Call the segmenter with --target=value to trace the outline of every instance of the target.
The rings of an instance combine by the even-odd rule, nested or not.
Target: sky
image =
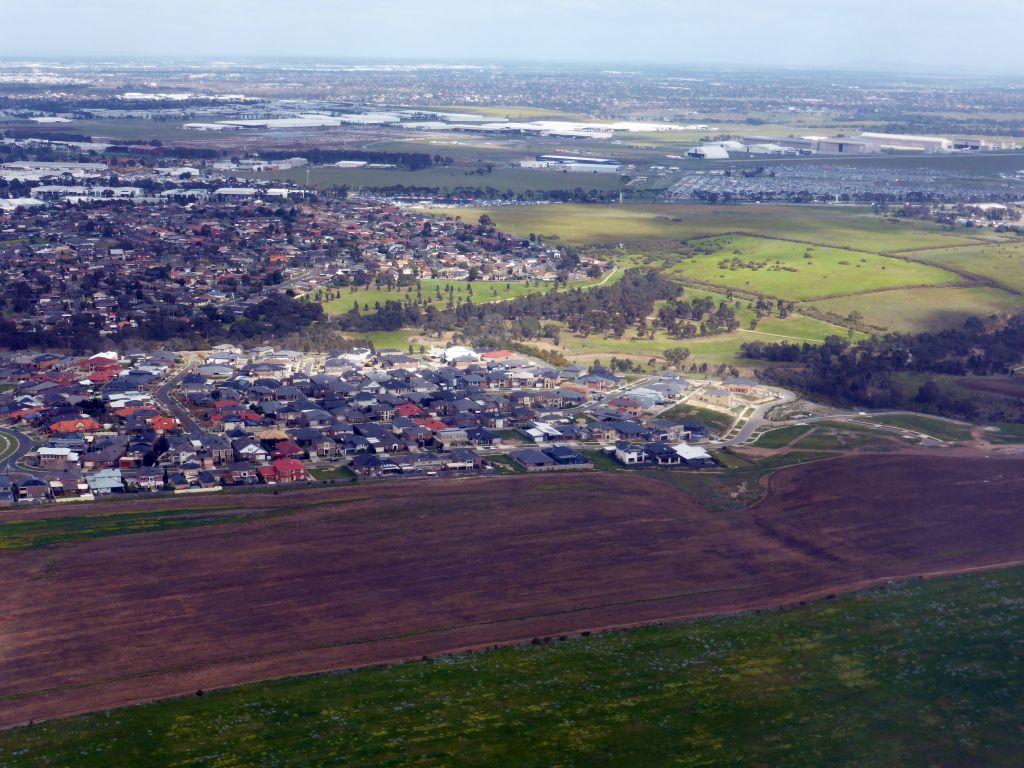
[[[1024,22],[1024,0],[728,0],[724,2],[677,0],[0,0],[0,25],[5,31],[0,57],[146,57],[235,58],[321,57],[343,60],[580,62],[692,66],[787,67],[822,69],[868,69],[958,74],[1024,74],[1024,57],[1020,52]]]

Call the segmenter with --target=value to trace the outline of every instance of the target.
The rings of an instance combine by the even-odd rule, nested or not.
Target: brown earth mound
[[[182,506],[278,507],[288,514],[238,523],[100,538],[36,549],[0,552],[0,722],[2,726],[280,676],[386,662],[585,630],[775,606],[894,578],[999,565],[1024,559],[1024,463],[1020,459],[863,456],[784,470],[772,479],[769,498],[752,510],[728,514],[708,512],[655,476],[625,472],[433,482],[189,500]],[[89,514],[171,505],[164,501],[89,506]]]

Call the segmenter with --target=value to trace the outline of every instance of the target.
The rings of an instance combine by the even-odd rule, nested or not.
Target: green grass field
[[[478,304],[509,300],[536,293],[547,293],[556,287],[553,283],[504,282],[443,280],[428,279],[420,281],[422,298],[439,307],[445,306],[448,300],[447,288],[454,290],[455,303],[472,295],[473,302]],[[417,296],[416,286],[391,289],[377,288],[359,288],[354,291],[350,288],[332,289],[333,292],[341,291],[341,298],[326,300],[321,302],[326,313],[330,315],[343,314],[351,310],[354,304],[358,302],[361,311],[373,313],[377,303],[383,304],[387,301],[404,301],[407,296],[415,300]],[[623,270],[618,270],[600,279],[577,281],[568,284],[567,289],[577,288],[587,289],[599,284],[613,284],[622,278]]]
[[[740,367],[749,366],[751,362],[739,356],[742,343],[757,341],[770,342],[788,341],[793,343],[820,342],[830,335],[846,336],[845,330],[815,319],[792,314],[783,320],[777,317],[762,319],[754,332],[745,327],[729,334],[678,340],[670,337],[661,331],[656,331],[654,339],[636,339],[627,333],[622,339],[608,338],[598,334],[582,337],[563,331],[557,349],[570,358],[589,361],[600,357],[606,364],[611,356],[626,357],[636,360],[663,356],[665,350],[674,347],[687,347],[692,353],[686,364],[687,368],[692,363],[700,364],[706,362],[710,365],[724,364]],[[686,297],[701,295],[707,292],[687,291]],[[744,309],[737,313],[741,320],[749,313]]]
[[[798,438],[806,434],[812,427],[809,425],[794,425],[770,430],[765,432],[754,441],[750,446],[756,448],[777,449],[785,447]]]
[[[436,212],[474,221],[487,212],[501,229],[526,237],[529,233],[555,235],[575,245],[629,243],[641,247],[644,242],[688,239],[734,233],[746,233],[877,253],[923,248],[967,246],[977,242],[966,237],[949,233],[938,225],[881,218],[862,208],[835,208],[759,205],[733,206],[712,206],[692,204],[625,205],[557,205],[513,206],[488,209],[481,208],[441,209]]]
[[[897,450],[904,447],[899,438],[889,432],[872,430],[843,422],[825,422],[816,424],[812,430],[795,440],[793,447],[802,450],[827,451],[843,452],[852,450],[875,451],[886,451]]]
[[[688,403],[683,403],[673,407],[661,414],[661,418],[670,419],[698,419],[702,421],[715,432],[721,434],[730,428],[734,419],[726,413],[705,408]]]
[[[929,261],[958,268],[989,279],[1002,286],[1019,293],[1024,293],[1024,243],[1017,241],[995,243],[988,245],[978,245],[949,249],[932,250],[916,255]],[[1023,305],[1024,298],[1018,297]]]
[[[0,523],[0,551],[52,546],[91,539],[157,531],[242,522],[276,513],[236,513],[233,506],[121,513],[100,515],[71,516],[55,518],[8,520]]]
[[[666,273],[682,280],[694,280],[753,293],[792,300],[803,300],[907,286],[954,284],[961,280],[957,275],[940,269],[896,258],[824,247],[808,246],[790,241],[738,236],[723,236],[689,241],[691,246],[712,252],[698,254],[684,259]]]
[[[1024,719],[1024,678],[1018,671],[1024,619],[1020,598],[1024,572],[1016,569],[951,579],[897,584],[801,608],[641,629],[385,668],[279,681],[22,728],[0,736],[0,764],[6,768],[138,766],[346,766],[350,768],[457,766],[607,766],[647,768],[669,764],[684,766],[846,766],[864,768],[903,766],[957,766],[1016,767],[1020,757],[1019,723]]]
[[[951,442],[963,442],[971,439],[971,431],[969,427],[964,425],[953,423],[943,420],[921,415],[901,414],[897,415],[883,415],[871,417],[871,421],[882,424],[923,433],[938,439]]]
[[[961,326],[970,315],[984,318],[994,315],[1002,315],[1024,309],[1024,298],[995,288],[981,287],[960,288],[920,288],[883,291],[865,295],[841,297],[809,302],[815,309],[844,318],[855,312],[861,313],[862,322],[879,329],[910,333],[932,331]]]

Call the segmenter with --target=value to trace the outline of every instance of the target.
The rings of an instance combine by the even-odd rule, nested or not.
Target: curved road
[[[723,447],[739,446],[748,441],[755,431],[761,427],[768,412],[776,407],[793,402],[797,399],[797,395],[790,391],[777,388],[773,388],[774,392],[781,396],[781,398],[759,406],[743,425],[733,438],[717,443]]]
[[[22,434],[16,430],[8,428],[0,428],[0,434],[9,440],[13,441],[17,447],[11,452],[4,456],[0,461],[0,472],[15,471],[27,474],[34,474],[16,466],[17,462],[32,451],[36,445]]]

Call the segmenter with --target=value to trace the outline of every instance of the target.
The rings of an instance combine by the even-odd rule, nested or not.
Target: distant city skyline
[[[722,5],[670,0],[525,0],[493,6],[467,0],[353,2],[346,0],[116,0],[9,0],[0,11],[8,36],[4,58],[144,57],[249,58],[299,57],[409,61],[536,61],[649,65],[881,70],[954,74],[1007,74],[1024,72],[1024,59],[1018,54],[1020,30],[1024,28],[1024,4],[1014,0],[973,0],[971,4],[920,0],[858,0],[820,0],[812,5],[789,0],[738,0]]]

